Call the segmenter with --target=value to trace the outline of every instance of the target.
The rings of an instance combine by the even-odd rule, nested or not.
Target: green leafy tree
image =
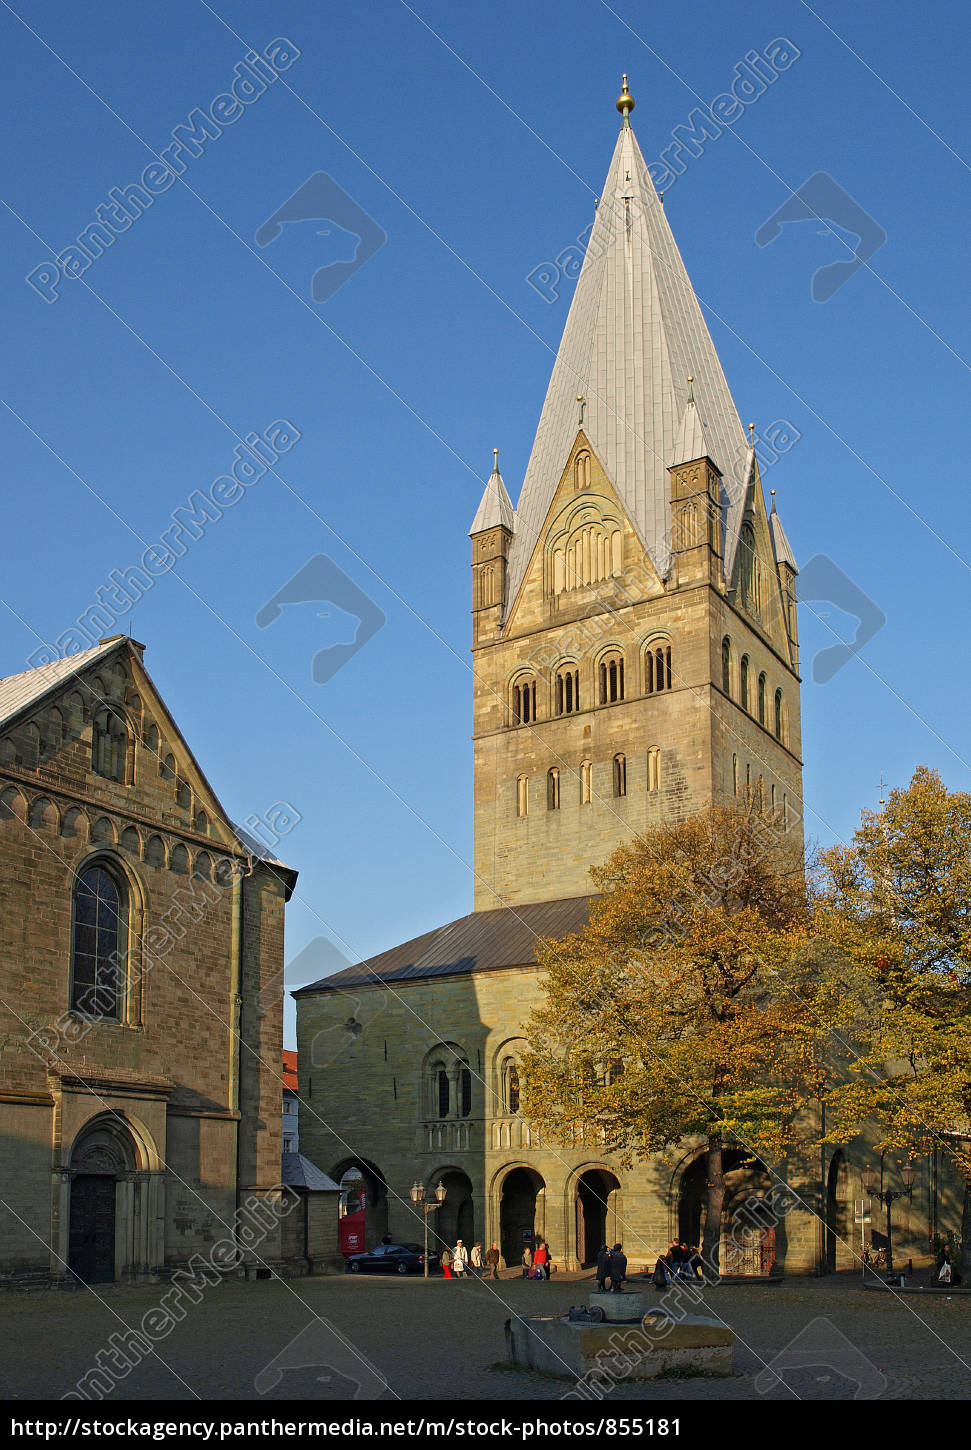
[[[662,1151],[698,1134],[707,1140],[708,1193],[703,1250],[709,1263],[720,1236],[725,1190],[722,1152],[727,1141],[738,1141],[755,1154],[778,1158],[788,1147],[797,1110],[819,1089],[818,1022],[811,1006],[813,976],[804,957],[807,940],[805,878],[801,854],[779,820],[752,804],[747,809],[715,808],[679,823],[664,825],[620,848],[592,876],[600,893],[587,928],[564,939],[539,943],[545,998],[526,1029],[530,1047],[523,1060],[523,1111],[558,1142],[594,1141],[626,1162]]]
[[[828,1138],[847,1142],[866,1124],[878,1125],[877,1150],[896,1150],[910,1157],[944,1146],[964,1176],[963,1262],[971,1262],[971,794],[949,791],[936,771],[920,766],[906,789],[892,790],[881,812],[865,812],[851,845],[821,852],[819,884],[813,910],[816,930],[827,935],[855,971],[854,987],[843,1000],[857,999],[857,1054],[848,1056],[846,1079],[830,1092],[827,1110]]]

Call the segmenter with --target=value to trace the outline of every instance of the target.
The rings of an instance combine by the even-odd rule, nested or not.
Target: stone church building
[[[558,1264],[570,1269],[591,1263],[602,1240],[623,1240],[633,1266],[651,1263],[675,1234],[698,1241],[705,1181],[703,1143],[689,1141],[673,1156],[624,1169],[589,1143],[566,1148],[547,1141],[519,1113],[518,1063],[526,1020],[540,997],[533,942],[573,931],[587,919],[591,868],[636,833],[755,791],[790,833],[803,830],[795,558],[774,505],[767,511],[753,440],[743,426],[668,222],[630,124],[633,101],[624,82],[621,125],[515,510],[496,462],[471,528],[474,776],[474,909],[471,914],[297,992],[302,1149],[335,1179],[360,1172],[366,1181],[369,1233],[418,1242],[424,1229],[407,1191],[414,1180],[448,1190],[432,1225],[440,1240],[498,1242],[507,1264],[518,1265],[524,1246],[545,1237]],[[754,1233],[728,1266],[753,1273],[775,1258],[791,1269],[844,1265],[860,1235],[852,1219],[860,1172],[840,1151],[814,1149],[785,1171],[804,1202],[773,1229]],[[728,1216],[771,1188],[771,1177],[741,1151],[728,1155]],[[902,1237],[926,1238],[931,1186],[924,1171],[912,1204],[897,1207]]]
[[[63,660],[0,681],[0,1283],[137,1281],[165,1275],[222,1246],[218,1269],[263,1274],[295,1253],[293,1232],[282,1233],[287,1207],[302,1208],[295,1193],[281,1192],[281,1072],[284,907],[297,876],[229,820],[144,666],[142,645],[120,636]]]

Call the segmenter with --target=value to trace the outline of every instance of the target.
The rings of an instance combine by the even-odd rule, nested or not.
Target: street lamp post
[[[895,1191],[888,1188],[875,1190],[875,1180],[874,1171],[870,1163],[865,1166],[863,1174],[863,1188],[867,1197],[876,1197],[886,1208],[887,1262],[888,1273],[893,1271],[892,1223],[891,1218],[892,1204],[901,1197],[912,1200],[914,1181],[914,1166],[909,1160],[902,1170],[903,1189]],[[883,1179],[881,1166],[881,1185]]]
[[[425,1186],[416,1179],[410,1190],[410,1194],[413,1204],[422,1208],[424,1219],[424,1247],[423,1272],[425,1279],[429,1277],[428,1259],[429,1255],[429,1214],[440,1208],[445,1201],[447,1190],[441,1180],[434,1191],[436,1202],[425,1202]]]

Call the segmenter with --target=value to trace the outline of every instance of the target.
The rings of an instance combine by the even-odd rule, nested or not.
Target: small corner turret
[[[473,646],[495,637],[501,627],[506,588],[507,559],[515,528],[514,510],[499,469],[498,449],[494,449],[494,469],[488,480],[470,531],[472,542],[473,602]]]
[[[670,587],[706,582],[723,589],[721,507],[721,472],[711,458],[704,425],[694,398],[693,377],[688,376],[688,397],[668,471],[670,478],[672,571],[668,582]]]

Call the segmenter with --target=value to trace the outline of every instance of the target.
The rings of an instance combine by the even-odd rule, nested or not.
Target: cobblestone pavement
[[[124,1377],[117,1358],[111,1400],[161,1399],[342,1400],[384,1395],[390,1400],[557,1400],[573,1387],[571,1383],[500,1368],[504,1353],[503,1325],[508,1316],[561,1313],[573,1303],[585,1303],[589,1283],[471,1282],[370,1277],[226,1284],[210,1288],[151,1354]],[[876,1393],[885,1398],[971,1399],[971,1299],[895,1295],[864,1290],[855,1276],[824,1280],[792,1279],[778,1286],[727,1286],[703,1291],[707,1310],[737,1331],[735,1374],[729,1378],[674,1378],[638,1385],[618,1383],[610,1400],[762,1399],[836,1399]],[[157,1305],[166,1287],[90,1291],[10,1291],[0,1294],[0,1392],[4,1399],[61,1397],[95,1366],[95,1356]],[[794,1364],[784,1371],[787,1384],[756,1382],[765,1365],[795,1340]],[[663,1298],[645,1285],[646,1303]]]

